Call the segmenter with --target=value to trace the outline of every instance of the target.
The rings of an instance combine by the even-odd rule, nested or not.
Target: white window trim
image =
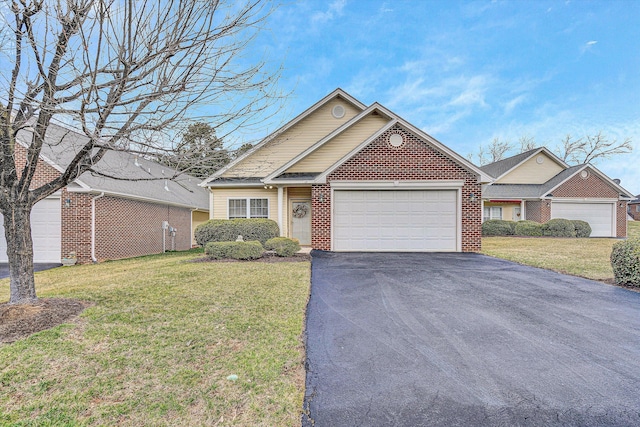
[[[483,206],[483,222],[487,220],[495,219],[499,219],[502,220],[502,212],[503,214],[502,206]],[[495,218],[492,216],[492,212],[493,208],[501,209],[500,210],[500,214],[499,218]],[[489,209],[489,215],[487,218],[484,213],[485,209]]]
[[[268,197],[228,197],[227,200],[227,219],[231,219],[230,216],[230,209],[229,202],[232,200],[246,200],[246,216],[242,218],[259,218],[270,219],[270,205]],[[267,213],[266,217],[250,217],[251,209],[251,200],[267,200]],[[238,218],[233,218],[236,219]]]

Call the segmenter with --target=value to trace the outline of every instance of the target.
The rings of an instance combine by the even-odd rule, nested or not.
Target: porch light
[[[470,193],[470,194],[469,198],[470,202],[475,202],[477,199],[475,194],[474,193]]]
[[[324,193],[320,193],[319,196],[319,202],[322,203],[324,202]]]
[[[271,185],[266,185],[265,183],[264,188],[265,189],[273,189],[273,186]]]

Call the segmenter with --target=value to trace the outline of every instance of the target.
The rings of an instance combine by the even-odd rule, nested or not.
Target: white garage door
[[[558,218],[573,219],[582,220],[588,222],[592,229],[591,237],[615,237],[615,203],[583,203],[573,202],[569,203],[559,202],[552,202],[551,218]]]
[[[333,229],[333,246],[335,251],[458,251],[457,239],[458,209],[456,190],[336,190],[334,194]]]
[[[34,262],[52,262],[59,263],[61,259],[61,211],[60,198],[47,198],[37,203],[33,208],[31,214],[32,237],[34,248]],[[0,214],[0,262],[7,262],[7,249],[4,235],[3,218]]]

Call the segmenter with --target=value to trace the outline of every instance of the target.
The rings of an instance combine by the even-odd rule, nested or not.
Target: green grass
[[[35,274],[39,297],[62,297],[90,301],[96,304],[86,310],[77,321],[50,329],[11,344],[0,344],[0,425],[33,426],[81,426],[85,425],[166,426],[194,425],[287,426],[299,425],[304,385],[302,330],[309,289],[309,263],[191,263],[185,261],[202,255],[191,253],[174,253],[92,265],[59,268]],[[0,282],[0,301],[8,301],[8,281]],[[226,378],[233,373],[239,377],[235,382]]]
[[[499,237],[483,237],[482,242],[482,253],[492,256],[524,264],[597,280],[613,280],[613,273],[610,262],[610,256],[613,244],[619,240],[608,238],[589,238],[579,239],[545,238]],[[628,237],[640,237],[640,222],[628,222]]]

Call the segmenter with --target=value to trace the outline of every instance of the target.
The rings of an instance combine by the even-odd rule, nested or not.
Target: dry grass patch
[[[482,253],[488,255],[532,266],[549,269],[563,273],[609,282],[613,280],[613,273],[610,262],[610,257],[613,245],[618,239],[606,238],[587,238],[583,239],[555,238],[492,237],[483,237],[482,242]],[[629,222],[628,229],[629,237],[640,236],[640,222]]]
[[[202,254],[168,254],[93,265],[61,268],[38,273],[36,279],[39,296],[48,298],[53,296],[91,302],[93,306],[85,310],[78,319],[9,344],[0,344],[0,425],[119,425],[132,426],[193,425],[288,426],[299,425],[304,385],[303,351],[301,336],[309,286],[309,263],[187,263]],[[8,281],[0,282],[0,301],[8,300]],[[237,382],[226,379],[232,373],[238,376]]]

